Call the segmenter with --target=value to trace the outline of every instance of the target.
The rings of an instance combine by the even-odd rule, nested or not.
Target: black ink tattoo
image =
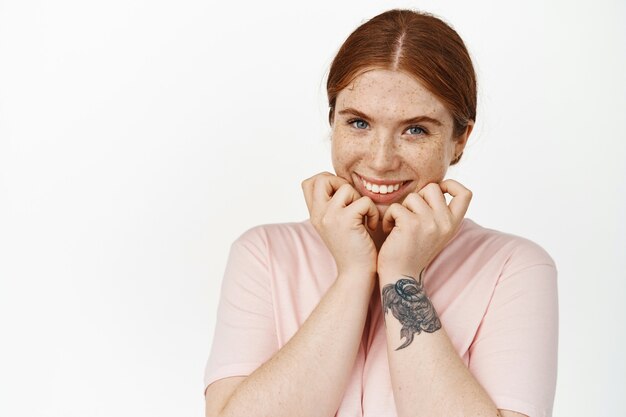
[[[394,284],[389,284],[384,287],[382,291],[382,301],[383,313],[386,322],[386,313],[389,308],[393,315],[402,325],[400,336],[405,339],[404,343],[395,350],[403,349],[412,343],[415,333],[419,334],[423,331],[433,333],[441,328],[441,323],[433,306],[423,289],[423,283],[422,281],[423,269],[419,277],[419,282],[410,276],[400,279]]]

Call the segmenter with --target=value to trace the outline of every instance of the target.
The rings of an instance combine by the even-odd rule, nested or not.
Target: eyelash
[[[420,129],[422,133],[421,134],[421,135],[425,135],[428,134],[428,131],[420,126],[411,126],[406,130],[415,129]]]
[[[368,127],[369,125],[365,120],[357,118],[355,118],[347,121],[348,124],[359,130],[363,130],[366,128],[360,128],[355,125],[356,123],[360,122],[365,123]],[[405,132],[410,130],[413,129],[418,129],[422,132],[420,133],[410,133],[413,135],[427,135],[428,131],[422,127],[420,126],[415,125],[413,126],[409,126],[406,130]]]
[[[360,128],[355,125],[358,122],[362,122],[369,126],[369,124],[365,121],[363,119],[355,118],[347,121],[348,124],[353,126],[355,128],[361,130],[365,129],[364,128]]]

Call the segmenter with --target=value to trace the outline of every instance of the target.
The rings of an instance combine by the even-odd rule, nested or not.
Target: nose
[[[392,134],[384,132],[378,132],[372,139],[370,143],[370,160],[369,162],[370,168],[376,172],[382,173],[399,169],[400,163],[400,159],[398,153],[397,145]]]

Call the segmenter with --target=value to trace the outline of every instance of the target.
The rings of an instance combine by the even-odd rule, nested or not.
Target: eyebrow
[[[428,122],[438,126],[443,126],[442,122],[436,119],[426,116],[417,116],[411,118],[400,121],[400,124],[408,124],[415,123]],[[368,120],[373,120],[371,117],[360,111],[353,108],[346,108],[337,112],[340,115],[352,115]]]

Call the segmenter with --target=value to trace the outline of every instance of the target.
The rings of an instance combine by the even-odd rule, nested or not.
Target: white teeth
[[[403,183],[399,183],[392,185],[379,185],[370,183],[363,179],[362,180],[364,185],[366,189],[374,193],[381,194],[388,194],[398,190]]]

